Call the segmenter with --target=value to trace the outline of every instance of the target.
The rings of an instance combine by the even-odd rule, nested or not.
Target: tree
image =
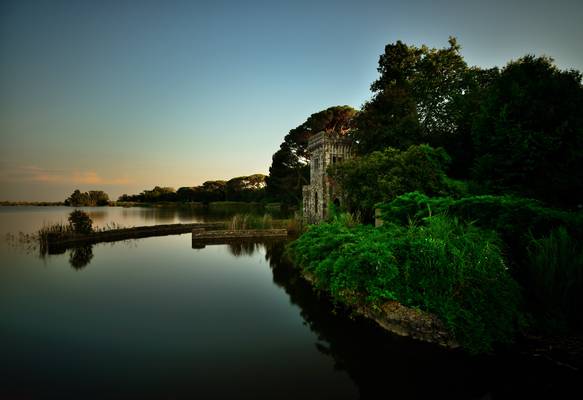
[[[272,156],[272,163],[269,169],[269,175],[266,180],[266,189],[267,195],[270,199],[280,201],[286,204],[300,204],[302,197],[302,186],[309,183],[309,164],[301,162],[286,143],[283,143],[278,151]]]
[[[368,155],[348,160],[329,167],[329,174],[340,187],[340,195],[345,199],[348,210],[361,212],[365,219],[372,219],[373,211],[376,204],[382,201],[389,201],[402,194],[414,191],[418,191],[429,195],[447,194],[449,190],[449,185],[444,171],[450,160],[446,152],[442,149],[435,149],[427,145],[414,145],[403,151],[392,148],[374,152]]]
[[[495,193],[513,192],[524,196],[537,198],[557,206],[572,206],[583,203],[583,111],[583,88],[581,82],[582,76],[580,72],[572,70],[562,71],[555,66],[552,59],[545,57],[526,56],[508,64],[486,92],[481,109],[473,125],[472,134],[476,156],[472,177],[486,185],[487,189]]]
[[[72,229],[75,233],[80,233],[84,234],[91,233],[93,229],[92,226],[92,221],[88,214],[83,211],[79,210],[75,210],[69,214],[68,220],[70,225]]]
[[[279,149],[273,156],[269,174],[266,180],[266,192],[271,199],[281,201],[288,204],[299,204],[302,197],[302,186],[309,183],[309,155],[307,149],[308,140],[313,135],[320,132],[337,132],[341,134],[347,134],[352,129],[354,116],[359,112],[352,107],[346,106],[334,106],[313,114],[308,117],[304,123],[289,131]]]
[[[449,38],[449,47],[441,49],[409,46],[400,41],[386,46],[384,54],[380,55],[378,71],[381,76],[370,86],[374,97],[364,104],[362,111],[355,120],[354,136],[358,143],[358,149],[361,154],[365,154],[388,147],[405,149],[414,144],[428,143],[432,145],[444,145],[444,138],[450,138],[457,133],[459,124],[461,105],[471,86],[471,77],[468,73],[468,68],[460,53],[460,47],[455,38]]]
[[[108,194],[102,191],[89,191],[88,194],[89,201],[90,205],[95,206],[105,206],[109,204],[109,198]]]
[[[305,162],[309,160],[309,156],[307,153],[307,144],[310,137],[315,134],[323,131],[328,133],[335,132],[342,134],[347,134],[351,129],[353,125],[353,118],[357,115],[358,111],[348,105],[342,106],[334,106],[310,115],[305,122],[290,131],[284,138],[284,142],[289,148],[293,155],[298,158],[301,162]]]
[[[266,176],[262,174],[255,174],[250,176],[245,176],[233,178],[228,181],[225,186],[225,192],[226,200],[233,201],[259,201],[264,193],[265,182]]]
[[[226,181],[220,180],[215,181],[205,181],[201,187],[201,201],[205,203],[220,201],[226,201],[225,193]]]
[[[176,200],[176,192],[174,188],[170,187],[161,187],[157,186],[150,190],[145,190],[140,194],[141,201],[153,203],[156,202],[163,202],[161,201],[171,202]]]
[[[77,188],[65,201],[65,205],[72,206],[104,206],[109,204],[109,197],[106,192],[101,191],[97,191],[81,192]]]
[[[70,206],[81,206],[85,205],[88,201],[88,197],[87,193],[81,193],[80,190],[76,189],[65,201],[65,205]]]

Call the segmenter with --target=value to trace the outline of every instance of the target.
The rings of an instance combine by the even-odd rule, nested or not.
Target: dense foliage
[[[445,214],[479,227],[496,231],[503,241],[504,249],[512,276],[524,287],[527,300],[527,310],[532,312],[539,325],[546,325],[551,318],[557,325],[566,324],[574,327],[581,326],[583,322],[580,313],[574,311],[576,307],[583,304],[583,250],[580,244],[583,239],[583,211],[575,212],[546,207],[539,201],[506,195],[502,196],[485,195],[454,199],[447,197],[429,197],[416,191],[401,196],[390,202],[379,204],[382,220],[392,223],[406,224],[410,221],[421,221],[432,215]]]
[[[405,224],[410,220],[420,220],[433,214],[446,214],[474,224],[481,227],[494,230],[499,233],[504,240],[513,244],[526,240],[531,236],[540,237],[561,226],[567,227],[570,233],[583,240],[583,212],[574,212],[548,207],[539,201],[508,195],[501,196],[489,195],[473,196],[456,199],[449,197],[431,197],[418,192],[411,192],[384,203],[378,204],[382,220]]]
[[[581,241],[572,237],[563,226],[550,232],[548,236],[537,239],[532,239],[528,246],[527,264],[529,268],[528,281],[525,285],[529,290],[533,307],[539,314],[545,323],[558,324],[567,323],[580,328],[583,324],[583,268],[583,246]]]
[[[524,56],[498,70],[467,67],[455,38],[450,38],[448,47],[439,49],[412,46],[399,42],[388,44],[378,63],[379,78],[371,84],[372,96],[353,117],[346,133],[354,139],[356,156],[327,170],[336,190],[341,194],[343,209],[360,214],[369,223],[378,203],[385,226],[377,229],[356,224],[351,229],[337,222],[312,228],[291,247],[296,261],[317,278],[318,284],[342,302],[397,300],[407,305],[422,307],[439,315],[464,344],[475,350],[488,349],[493,341],[509,342],[518,314],[519,286],[532,329],[583,329],[580,310],[583,303],[583,130],[583,98],[582,73],[572,70],[559,70],[548,57]]]
[[[415,224],[404,227],[388,223],[381,228],[362,225],[351,227],[337,221],[312,227],[289,247],[294,260],[315,278],[318,287],[327,291],[336,299],[345,303],[365,302],[373,304],[380,301],[395,300],[410,307],[419,307],[437,315],[465,348],[472,352],[489,351],[495,342],[507,343],[512,340],[520,315],[519,311],[520,293],[518,286],[510,277],[501,254],[496,234],[446,217],[439,216],[428,219],[425,224]]]
[[[105,192],[101,191],[95,191],[81,192],[77,189],[64,201],[65,205],[70,206],[76,207],[83,206],[105,206],[109,204],[109,196]]]
[[[583,89],[580,71],[560,71],[549,58],[526,56],[507,65],[485,93],[480,112],[475,119],[472,133],[474,144],[475,160],[473,170],[473,178],[485,186],[488,191],[496,193],[514,193],[543,200],[551,204],[562,206],[573,206],[583,203]]]
[[[454,39],[450,39],[449,47],[438,49],[410,46],[399,41],[386,47],[379,61],[379,78],[370,86],[374,94],[354,120],[355,129],[350,133],[356,140],[356,151],[363,156],[390,147],[404,150],[413,145],[427,144],[445,149],[452,159],[448,174],[452,177],[473,180],[473,187],[483,194],[514,194],[541,200],[552,205],[572,207],[582,204],[583,190],[583,109],[583,89],[580,71],[560,71],[550,58],[527,56],[509,63],[503,70],[468,68],[460,53],[460,47]]]
[[[370,86],[373,93],[372,99],[365,103],[355,122],[356,130],[352,133],[358,142],[358,153],[365,154],[388,147],[404,149],[413,144],[427,143],[435,147],[445,146],[448,151],[450,142],[459,141],[460,137],[467,134],[468,127],[463,125],[463,121],[472,110],[469,99],[487,82],[480,70],[469,68],[460,53],[461,48],[455,38],[449,38],[449,47],[440,49],[410,46],[398,41],[385,47],[385,52],[380,56],[378,70],[380,77]]]
[[[389,147],[381,151],[377,151],[362,157],[349,160],[339,164],[332,165],[329,171],[330,175],[339,186],[339,193],[345,200],[345,206],[354,211],[358,211],[366,218],[371,218],[374,205],[379,202],[387,199],[391,199],[415,189],[431,195],[448,194],[451,189],[450,180],[446,178],[445,169],[449,161],[448,155],[441,149],[434,149],[426,145],[413,145],[403,151]]]
[[[79,210],[75,210],[69,214],[68,219],[71,228],[73,232],[85,234],[90,233],[93,231],[92,225],[92,221],[88,214],[83,211]]]

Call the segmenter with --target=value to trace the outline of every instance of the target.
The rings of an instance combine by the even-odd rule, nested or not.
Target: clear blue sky
[[[450,34],[457,37],[469,65],[500,66],[527,53],[553,56],[560,67],[583,70],[583,0],[438,1],[275,1],[50,1],[0,1],[0,200],[62,200],[74,189],[103,189],[114,198],[123,193],[135,193],[154,186],[194,186],[206,180],[267,172],[273,155],[285,134],[312,113],[333,105],[349,105],[358,108],[370,97],[369,84],[377,77],[376,63],[386,44],[400,39],[409,44],[445,47]]]

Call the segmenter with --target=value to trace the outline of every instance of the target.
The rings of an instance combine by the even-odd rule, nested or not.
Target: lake
[[[398,398],[444,398],[478,399],[559,397],[578,385],[579,373],[534,358],[511,354],[475,357],[389,334],[372,324],[335,307],[303,281],[284,256],[285,242],[243,243],[192,248],[190,234],[99,244],[41,258],[37,250],[18,241],[18,232],[31,233],[46,223],[65,222],[70,207],[0,207],[0,398],[159,398],[348,399],[385,397]],[[132,226],[215,220],[222,216],[199,210],[183,209],[103,207],[85,209],[97,225]]]

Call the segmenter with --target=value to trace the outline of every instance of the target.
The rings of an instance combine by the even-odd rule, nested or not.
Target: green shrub
[[[80,233],[84,234],[91,233],[93,230],[92,225],[92,221],[88,214],[83,211],[79,210],[75,210],[69,214],[68,220],[70,225],[72,229],[75,233]]]
[[[503,249],[507,257],[512,275],[524,289],[527,309],[539,323],[541,328],[560,329],[574,325],[581,326],[582,319],[573,307],[580,307],[583,288],[581,281],[581,246],[576,243],[583,238],[583,211],[573,212],[547,207],[535,200],[511,196],[493,196],[489,195],[468,197],[456,200],[448,197],[431,198],[416,191],[401,196],[390,202],[381,204],[381,218],[385,221],[403,225],[413,221],[421,222],[430,215],[443,213],[478,226],[496,231],[504,243]]]
[[[509,343],[513,338],[517,322],[521,317],[519,310],[520,297],[519,287],[511,278],[504,263],[495,234],[444,216],[428,218],[426,226],[411,224],[405,227],[387,223],[381,228],[359,225],[351,228],[337,221],[312,227],[289,247],[294,261],[315,277],[317,287],[329,291],[334,299],[349,304],[361,301],[372,303],[394,300],[411,307],[419,307],[437,315],[465,348],[472,352],[481,352],[490,350],[494,342]]]
[[[448,197],[429,197],[418,192],[412,192],[398,197],[393,201],[377,205],[381,210],[381,218],[385,221],[405,225],[410,220],[419,221],[432,214],[445,214],[476,225],[480,227],[496,231],[502,239],[505,245],[505,250],[510,257],[512,262],[519,262],[526,257],[525,250],[531,238],[539,238],[548,234],[554,229],[564,226],[570,234],[577,238],[583,238],[583,212],[572,212],[546,207],[541,203],[535,200],[512,196],[496,196],[488,195],[467,197],[456,200]]]
[[[359,210],[367,219],[372,217],[375,204],[384,199],[392,199],[403,194],[414,190],[433,195],[443,195],[462,190],[459,185],[446,178],[445,170],[450,161],[449,157],[445,151],[440,148],[435,149],[427,145],[414,145],[405,150],[400,150],[393,148],[387,148],[382,151],[376,151],[363,157],[350,159],[330,166],[327,172],[337,184],[341,195],[345,200],[347,208],[351,210]]]

